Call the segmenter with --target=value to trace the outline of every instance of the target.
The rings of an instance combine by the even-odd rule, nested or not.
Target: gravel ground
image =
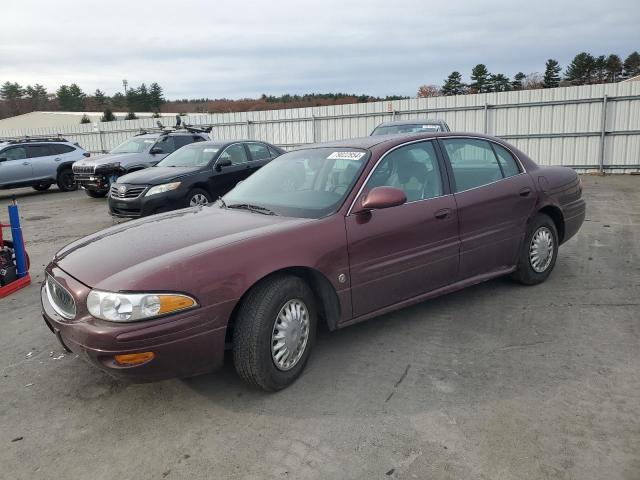
[[[640,479],[640,176],[589,177],[584,178],[588,215],[580,234],[562,247],[556,269],[546,284],[524,288],[502,278],[333,333],[323,331],[305,373],[292,387],[272,395],[246,387],[235,374],[230,361],[218,372],[196,378],[139,385],[121,384],[62,349],[41,320],[38,291],[43,268],[58,248],[74,239],[112,224],[103,199],[90,199],[81,192],[68,193],[21,190],[0,192],[0,219],[6,220],[6,206],[12,193],[18,194],[34,284],[0,301],[0,478],[21,479],[273,478],[280,479]]]

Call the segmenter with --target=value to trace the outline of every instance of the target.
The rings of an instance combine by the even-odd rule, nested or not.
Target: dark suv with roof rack
[[[71,191],[77,188],[74,181],[71,167],[74,162],[91,155],[76,143],[72,143],[61,137],[18,137],[0,139],[0,189],[6,189],[24,187],[31,187],[38,191],[48,190],[54,183],[63,191]]]
[[[162,127],[153,131],[144,131],[122,143],[106,154],[79,161],[73,164],[73,173],[76,181],[90,197],[97,198],[106,196],[111,185],[122,175],[154,166],[168,155],[183,146],[196,142],[208,141],[211,127],[201,128],[186,126],[184,128],[166,129]]]

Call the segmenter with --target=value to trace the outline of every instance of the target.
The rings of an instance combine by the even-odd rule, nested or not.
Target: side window
[[[230,146],[220,155],[219,159],[229,159],[233,165],[238,165],[244,163],[248,161],[245,150],[243,144],[235,144]]]
[[[269,149],[265,145],[257,143],[248,143],[247,145],[251,154],[252,160],[263,160],[272,158],[270,152],[269,154]]]
[[[454,176],[455,184],[455,191],[459,192],[495,182],[503,178],[501,169],[490,145],[487,141],[476,139],[443,139],[442,142],[445,148],[450,161]]]
[[[282,154],[273,148],[269,146],[268,148],[271,156],[273,158],[275,158],[281,155]]]
[[[0,153],[0,157],[3,157],[10,161],[11,160],[19,160],[27,158],[26,149],[23,147],[14,147],[6,150]]]
[[[194,143],[196,142],[200,142],[205,141],[205,138],[204,138],[200,136],[193,136],[192,138]]]
[[[193,138],[195,137],[189,136],[184,135],[182,136],[178,136],[174,137],[174,142],[175,148],[176,150],[186,145],[193,143]]]
[[[516,161],[513,157],[510,152],[503,147],[499,145],[494,143],[492,145],[497,156],[505,178],[511,176],[518,175],[520,172],[518,165]]]
[[[53,144],[49,146],[51,147],[54,153],[59,155],[73,152],[75,149],[72,147],[68,145],[57,144]]]
[[[55,153],[52,148],[48,145],[29,145],[27,147],[29,158],[34,158],[55,155]]]
[[[154,148],[158,148],[162,149],[163,153],[167,154],[171,153],[176,150],[174,138],[176,137],[168,136],[163,136],[155,143]]]
[[[376,168],[366,186],[370,189],[381,186],[390,186],[404,190],[408,202],[422,200],[437,197],[443,194],[441,173],[432,141],[428,141],[404,146],[390,152]]]

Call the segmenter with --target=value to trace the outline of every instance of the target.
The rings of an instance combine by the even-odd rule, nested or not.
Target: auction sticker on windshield
[[[353,151],[337,151],[339,152],[334,152],[330,154],[327,158],[333,160],[358,160],[362,158],[365,154],[365,152]]]

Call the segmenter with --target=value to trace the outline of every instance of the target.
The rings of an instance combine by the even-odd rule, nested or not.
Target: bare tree
[[[417,98],[424,98],[437,97],[442,95],[440,89],[437,85],[430,84],[428,85],[423,85],[419,87],[417,94]]]

